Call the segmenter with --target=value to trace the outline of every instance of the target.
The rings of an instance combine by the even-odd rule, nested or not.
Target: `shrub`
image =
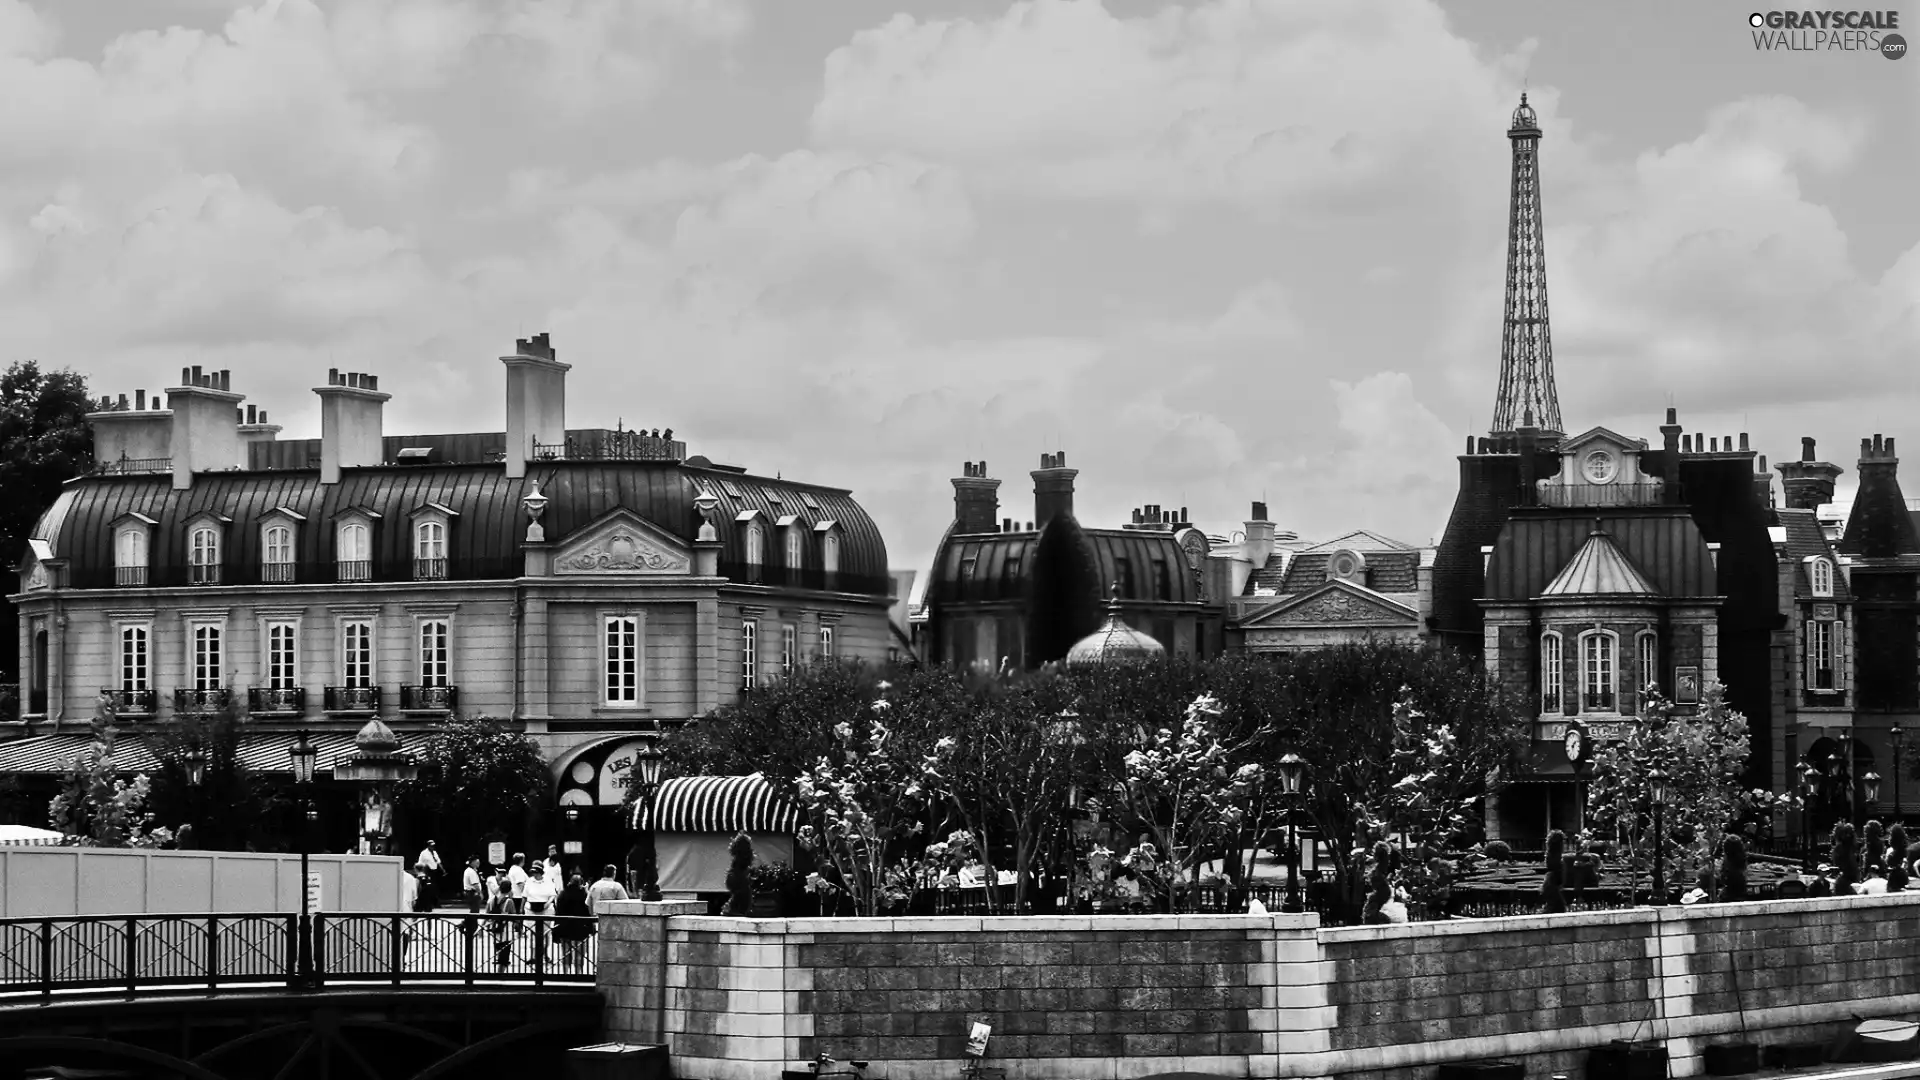
[[[1510,847],[1505,841],[1495,840],[1487,843],[1484,850],[1487,858],[1498,863],[1505,863],[1512,860],[1512,852]]]
[[[1720,876],[1720,882],[1722,890],[1721,899],[1728,901],[1738,901],[1746,899],[1748,894],[1748,866],[1747,853],[1744,842],[1739,836],[1729,835],[1724,842]]]
[[[752,914],[753,884],[751,876],[754,860],[754,851],[752,841],[746,833],[741,832],[731,841],[729,848],[732,864],[726,878],[726,885],[730,894],[724,914],[736,916],[747,916]]]
[[[1556,829],[1550,832],[1547,839],[1546,856],[1546,874],[1542,886],[1544,909],[1547,913],[1561,913],[1567,910],[1563,891],[1565,864],[1564,860],[1566,839],[1564,832]]]
[[[1896,823],[1889,828],[1888,837],[1889,848],[1887,874],[1889,892],[1904,891],[1910,879],[1907,834],[1903,824]]]

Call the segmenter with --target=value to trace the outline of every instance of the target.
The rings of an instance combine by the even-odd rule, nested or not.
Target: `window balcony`
[[[426,713],[451,714],[458,706],[458,687],[450,685],[401,685],[400,690],[400,711],[404,713]]]
[[[1802,708],[1845,708],[1848,704],[1848,695],[1843,689],[1824,689],[1811,687],[1804,690],[1802,696]]]
[[[1548,482],[1537,485],[1535,503],[1540,506],[1566,508],[1592,508],[1658,506],[1663,502],[1665,485],[1659,482],[1594,484],[1581,483],[1563,484]]]
[[[116,714],[123,717],[153,716],[157,708],[156,693],[151,689],[133,690],[103,690],[103,695],[108,698]]]
[[[352,715],[356,714],[369,715],[377,713],[381,706],[381,688],[377,686],[344,687],[329,686],[324,688],[324,711],[329,714]]]
[[[372,580],[372,560],[336,560],[335,571],[336,580],[343,583],[360,582],[368,582]]]
[[[447,579],[447,558],[414,558],[413,563],[413,579],[417,581],[441,581]]]
[[[191,564],[189,568],[189,577],[188,584],[193,585],[219,585],[222,579],[221,568],[220,564]]]
[[[149,568],[143,564],[138,566],[116,566],[114,570],[114,583],[116,587],[145,587],[149,582]]]
[[[272,688],[255,687],[248,690],[248,712],[256,717],[304,715],[306,706],[305,691],[304,687]]]
[[[1613,691],[1608,690],[1602,691],[1585,691],[1581,696],[1581,703],[1582,711],[1589,712],[1611,712],[1616,710],[1617,698]]]
[[[174,691],[174,708],[177,713],[192,715],[201,715],[221,712],[229,707],[232,699],[231,691],[226,688],[191,689],[181,688]]]
[[[96,463],[91,471],[93,475],[125,475],[163,473],[172,471],[172,461],[171,457],[145,458],[131,458],[124,455],[118,459]]]
[[[268,562],[261,565],[261,581],[265,584],[283,584],[294,583],[296,579],[295,562]]]

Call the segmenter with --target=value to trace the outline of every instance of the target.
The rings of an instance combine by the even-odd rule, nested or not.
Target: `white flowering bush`
[[[1169,905],[1176,888],[1210,855],[1235,851],[1267,776],[1260,764],[1241,760],[1249,743],[1229,745],[1220,740],[1216,727],[1222,708],[1214,697],[1204,693],[1188,704],[1178,731],[1163,728],[1149,737],[1145,745],[1126,754],[1120,792],[1128,813],[1146,829],[1142,840],[1119,861],[1139,879],[1144,889]]]
[[[923,761],[906,759],[893,744],[893,733],[884,721],[892,704],[883,696],[872,703],[869,718],[860,723],[840,722],[833,731],[837,744],[835,752],[822,756],[796,780],[796,791],[807,823],[798,831],[797,841],[811,853],[820,870],[808,878],[807,889],[827,897],[846,897],[857,914],[876,915],[908,895],[917,871],[902,865],[910,839],[924,832],[923,816],[928,799],[922,781]]]
[[[150,780],[144,773],[129,780],[119,777],[114,755],[117,732],[113,703],[103,695],[97,706],[93,724],[94,741],[71,760],[59,793],[49,805],[50,827],[62,833],[64,843],[77,846],[158,848],[173,841],[173,830],[153,827],[153,815],[144,811],[152,788]]]

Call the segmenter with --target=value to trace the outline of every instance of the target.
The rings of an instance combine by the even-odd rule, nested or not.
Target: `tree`
[[[1244,759],[1253,739],[1223,744],[1211,721],[1221,713],[1219,700],[1204,694],[1188,704],[1178,730],[1162,727],[1126,756],[1124,778],[1117,790],[1132,818],[1144,825],[1151,840],[1137,846],[1122,859],[1169,907],[1176,888],[1210,854],[1236,842],[1265,780],[1261,765]]]
[[[893,903],[908,898],[919,873],[903,867],[890,874],[915,838],[926,835],[925,814],[932,796],[921,780],[928,768],[926,758],[893,738],[891,701],[881,696],[870,703],[868,717],[835,725],[833,733],[837,745],[796,780],[804,821],[796,841],[811,854],[819,868],[808,884],[816,892],[847,895],[859,915],[876,916]]]
[[[116,764],[117,719],[113,701],[104,693],[97,703],[92,723],[93,742],[71,760],[60,790],[49,806],[49,826],[62,833],[69,845],[103,847],[161,847],[173,840],[169,829],[152,827],[152,815],[145,811],[151,781],[144,774],[125,780]]]
[[[447,841],[452,866],[481,849],[481,838],[495,831],[514,833],[523,827],[525,810],[544,795],[550,782],[545,758],[537,742],[496,719],[471,715],[450,718],[436,726],[418,755],[419,771],[416,779],[398,785],[395,800],[410,811],[430,816],[442,828],[457,827],[458,833]]]
[[[57,497],[64,482],[92,466],[91,429],[84,416],[93,408],[84,377],[69,370],[43,372],[34,360],[14,362],[0,378],[0,555],[12,565],[22,558],[35,523]],[[18,621],[10,615],[0,621],[0,671],[17,677]]]
[[[860,721],[867,715],[870,703],[880,696],[879,685],[892,680],[903,686],[912,679],[907,673],[849,661],[817,661],[799,667],[786,676],[672,732],[663,742],[667,770],[673,775],[746,775],[760,771],[782,794],[793,794],[793,781],[838,745],[833,732],[839,724]]]
[[[1062,660],[1073,645],[1100,627],[1100,606],[1106,585],[1100,580],[1094,548],[1077,522],[1071,515],[1059,515],[1047,523],[1033,549],[1025,636],[1026,666],[1033,667]],[[1000,658],[985,658],[990,666],[997,666]]]
[[[155,818],[173,824],[179,846],[196,850],[233,851],[256,849],[269,843],[264,830],[275,800],[272,793],[245,764],[239,753],[242,734],[251,721],[243,699],[235,694],[222,712],[207,716],[184,715],[168,728],[155,747],[159,765],[152,778],[151,805]],[[186,759],[195,751],[204,755],[205,772],[199,785],[191,784]]]

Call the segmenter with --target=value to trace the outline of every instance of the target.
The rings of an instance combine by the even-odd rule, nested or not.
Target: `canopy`
[[[51,846],[60,844],[64,836],[57,831],[16,824],[0,824],[0,846],[20,845]]]
[[[657,832],[794,833],[801,823],[798,808],[778,795],[761,773],[737,777],[702,776],[673,778],[662,783],[653,801],[654,817],[650,823],[646,799],[635,804],[633,823],[638,830],[653,826]]]
[[[90,734],[49,734],[13,741],[0,742],[0,774],[13,773],[65,775],[74,759],[94,741]],[[292,735],[242,735],[237,751],[239,760],[251,771],[261,773],[291,773],[288,750],[294,742]],[[115,761],[118,771],[126,773],[154,772],[160,767],[155,751],[160,745],[159,736],[130,732],[123,727],[115,742]],[[341,732],[316,733],[311,737],[323,764],[354,749],[352,733]]]

